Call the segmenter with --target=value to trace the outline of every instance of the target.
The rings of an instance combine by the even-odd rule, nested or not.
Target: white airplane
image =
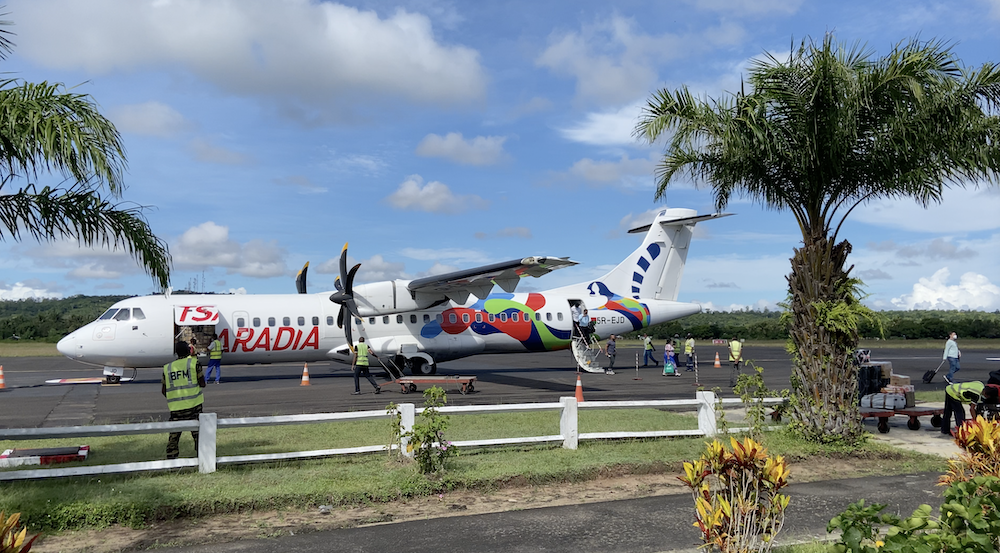
[[[197,335],[203,348],[214,331],[224,346],[223,364],[334,361],[351,364],[354,336],[364,336],[372,350],[415,375],[435,374],[438,363],[478,354],[552,351],[571,348],[573,327],[572,306],[588,309],[598,335],[622,334],[702,311],[700,304],[676,302],[694,224],[729,214],[698,215],[691,209],[661,209],[651,224],[628,231],[632,233],[647,232],[641,246],[602,278],[543,292],[513,293],[521,278],[542,276],[553,270],[577,264],[567,258],[531,257],[414,280],[396,280],[352,285],[360,264],[347,271],[347,244],[341,253],[337,291],[305,294],[306,264],[296,280],[300,294],[250,295],[159,295],[129,298],[116,303],[96,320],[76,330],[58,342],[57,350],[72,360],[104,367],[104,374],[111,383],[121,380],[125,368],[159,367],[173,360],[173,344],[182,336]],[[490,293],[496,284],[504,293]]]

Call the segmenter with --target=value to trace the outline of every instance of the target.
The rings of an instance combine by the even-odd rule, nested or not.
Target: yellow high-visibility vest
[[[729,361],[734,361],[739,357],[742,361],[740,354],[742,345],[740,341],[735,340],[730,342],[729,347],[730,348]]]
[[[197,375],[197,360],[191,357],[179,359],[171,363],[164,365],[164,372],[163,376],[166,387],[166,397],[170,411],[178,411],[192,408],[202,404],[204,400],[201,386],[199,385]]]
[[[357,354],[356,364],[360,366],[369,366],[368,356],[369,350],[367,343],[361,342],[356,347],[356,356]]]
[[[215,340],[211,343],[213,347],[210,351],[210,359],[221,359],[223,354],[223,348],[222,344],[220,340]]]

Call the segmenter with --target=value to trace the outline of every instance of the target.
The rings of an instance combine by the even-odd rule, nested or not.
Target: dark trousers
[[[608,369],[613,369],[615,362],[616,357],[616,353],[612,352],[611,351],[608,355],[609,361]]]
[[[379,387],[374,377],[370,374],[368,365],[355,365],[354,372],[354,377],[355,391],[360,393],[360,384],[359,377],[362,376],[366,377],[373,387],[377,389]]]
[[[643,366],[647,366],[649,360],[653,360],[654,366],[659,363],[658,362],[654,355],[655,350],[651,349],[644,349]]]
[[[169,421],[198,420],[203,409],[203,405],[200,405],[187,409],[175,411],[171,411]],[[176,459],[179,455],[179,442],[182,432],[173,432],[169,434],[166,455],[167,459]],[[197,456],[198,451],[199,435],[199,431],[190,431],[194,441],[195,451],[195,456]]]
[[[950,394],[946,393],[945,398],[944,410],[941,428],[941,433],[945,435],[951,435],[951,421],[953,412],[956,428],[960,427],[964,422],[965,418],[964,406],[960,401],[953,398]]]
[[[730,360],[731,366],[730,385],[731,387],[736,385],[739,375],[741,371],[741,365],[742,361]]]

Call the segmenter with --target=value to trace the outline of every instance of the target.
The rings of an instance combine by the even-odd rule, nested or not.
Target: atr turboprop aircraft
[[[647,234],[640,246],[614,269],[599,279],[536,293],[514,293],[521,278],[536,277],[577,263],[566,258],[530,257],[414,280],[396,280],[352,285],[360,263],[347,271],[347,244],[342,251],[335,291],[305,294],[305,267],[297,280],[299,294],[257,295],[159,295],[130,298],[116,303],[93,322],[76,330],[58,342],[58,351],[75,361],[104,367],[104,375],[112,382],[120,380],[126,368],[159,367],[173,360],[173,343],[194,336],[202,349],[208,345],[211,334],[216,332],[224,347],[223,365],[333,360],[350,364],[355,337],[363,335],[374,352],[415,375],[435,374],[438,363],[483,353],[510,353],[550,351],[571,348],[573,328],[571,308],[587,308],[599,335],[621,334],[700,312],[700,304],[676,302],[694,224],[729,214],[698,215],[693,209],[662,209],[651,224],[628,231]],[[504,292],[491,293],[495,285]]]

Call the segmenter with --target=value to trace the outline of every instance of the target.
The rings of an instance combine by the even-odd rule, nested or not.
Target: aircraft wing
[[[413,280],[408,283],[407,288],[412,294],[428,294],[447,297],[459,303],[464,303],[471,294],[481,299],[486,297],[496,284],[509,293],[513,293],[520,279],[526,277],[539,277],[560,268],[578,264],[566,257],[561,258],[536,256],[519,259]]]

